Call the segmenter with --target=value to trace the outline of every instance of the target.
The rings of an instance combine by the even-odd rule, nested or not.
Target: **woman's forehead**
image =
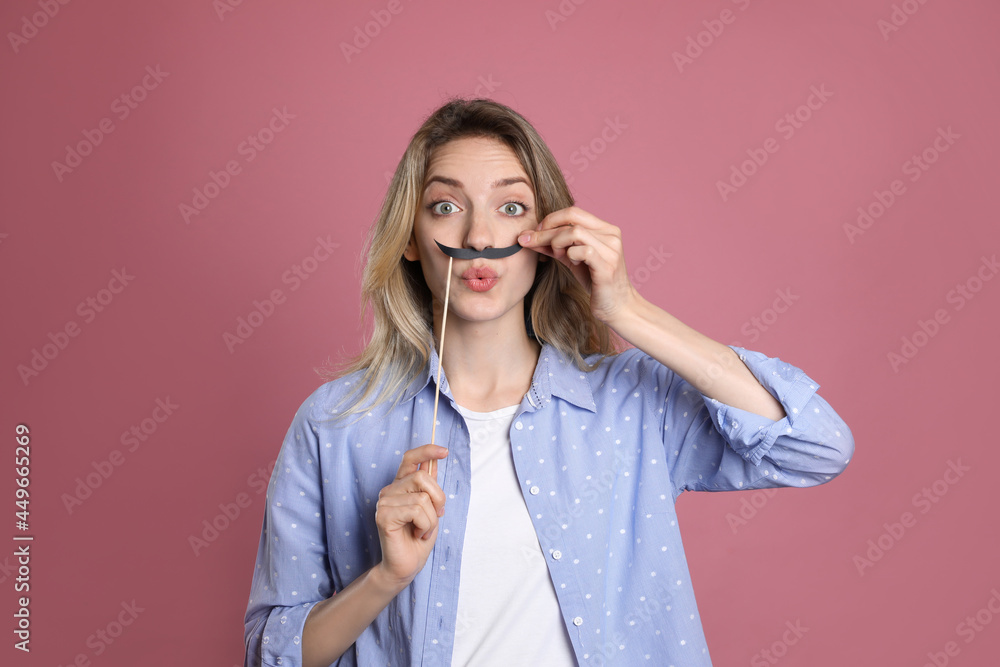
[[[460,179],[459,175],[438,173],[450,170],[484,173],[500,170],[512,172],[504,176],[527,176],[519,158],[509,146],[497,139],[482,137],[466,137],[453,140],[434,149],[429,160],[426,178],[430,179],[433,175],[444,175]]]

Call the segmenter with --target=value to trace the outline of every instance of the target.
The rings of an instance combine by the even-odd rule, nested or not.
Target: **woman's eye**
[[[439,215],[448,215],[455,212],[457,208],[453,203],[446,201],[441,201],[432,205],[432,212]]]
[[[518,202],[509,202],[504,205],[502,209],[506,214],[511,215],[518,215],[523,214],[526,210],[524,205]]]

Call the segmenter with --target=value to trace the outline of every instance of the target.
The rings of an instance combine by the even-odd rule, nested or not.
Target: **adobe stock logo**
[[[244,0],[213,0],[212,5],[220,22],[224,21],[226,14],[235,11],[237,7],[241,6]]]
[[[70,344],[70,339],[79,335],[82,329],[75,319],[70,319],[61,328],[47,334],[49,341],[38,347],[32,348],[28,365],[19,364],[16,369],[23,384],[27,386],[32,379],[39,376]],[[117,294],[121,294],[134,278],[124,267],[111,271],[111,278],[107,284],[107,288],[102,288],[93,296],[89,296],[78,304],[76,312],[83,320],[83,324],[89,324],[115,300]]]
[[[891,33],[899,31],[909,20],[911,16],[915,15],[927,0],[903,0],[902,5],[892,4],[892,11],[889,16],[889,20],[880,19],[875,23],[885,41],[888,41]]]
[[[245,317],[241,315],[236,318],[236,326],[232,332],[226,330],[222,334],[222,340],[232,355],[238,346],[246,342],[265,322],[275,314],[278,306],[287,302],[287,296],[281,288],[275,288],[262,300],[253,299],[253,307]],[[310,254],[305,256],[300,262],[291,265],[281,276],[282,283],[290,286],[289,292],[295,292],[313,275],[317,272],[323,262],[327,261],[340,244],[330,241],[330,234],[325,237],[317,237],[315,246]]]
[[[878,562],[905,536],[906,532],[917,524],[918,517],[911,512],[907,511],[900,514],[897,521],[892,523],[886,522],[882,523],[884,531],[875,538],[867,541],[867,550],[862,554],[855,554],[852,559],[859,575],[863,577],[866,569],[872,568]],[[973,468],[962,464],[960,458],[954,461],[949,460],[942,476],[913,495],[910,503],[923,514],[927,514],[948,492],[955,485]]]
[[[39,30],[48,25],[50,19],[54,18],[59,12],[62,5],[68,4],[71,0],[38,0],[37,4],[41,11],[34,12],[29,19],[28,15],[23,16],[19,32],[8,32],[7,36],[15,54],[19,53],[20,47],[26,44],[38,34]]]
[[[126,460],[124,453],[118,449],[113,449],[106,458],[101,458],[92,461],[90,466],[93,470],[75,478],[76,483],[71,493],[62,493],[61,498],[65,508],[70,515],[97,491],[115,472]],[[168,395],[165,399],[155,398],[155,406],[147,416],[121,433],[120,441],[123,446],[127,446],[127,452],[134,452],[154,435],[161,425],[169,419],[181,405],[174,403]]]
[[[67,174],[71,174],[77,168],[82,165],[84,159],[94,153],[96,147],[103,143],[104,137],[115,130],[116,126],[110,117],[103,117],[95,128],[82,130],[83,138],[74,144],[65,146],[64,162],[52,161],[51,165],[58,181],[62,182]],[[158,88],[170,73],[162,71],[159,65],[145,67],[146,73],[140,81],[128,91],[120,95],[111,102],[110,111],[115,114],[119,121],[125,121],[139,105],[146,100],[150,92]]]
[[[887,360],[894,373],[898,373],[900,368],[914,359],[921,349],[928,345],[933,338],[940,333],[943,326],[951,322],[951,314],[944,308],[937,308],[927,320],[920,319],[916,321],[917,328],[908,336],[900,336],[901,344],[898,350],[892,350],[887,353]],[[953,310],[957,312],[966,306],[1000,270],[1000,264],[994,252],[991,257],[981,256],[979,265],[973,274],[963,281],[955,284],[946,294],[945,301],[953,306]]]
[[[558,11],[546,10],[544,15],[552,31],[556,30],[559,23],[564,22],[575,12],[578,6],[584,4],[587,0],[562,0],[555,9]]]
[[[389,0],[383,9],[373,9],[368,12],[373,18],[362,25],[355,25],[353,33],[352,43],[341,41],[339,46],[348,64],[365,49],[392,23],[394,17],[403,12],[404,8],[400,0]]]
[[[235,177],[242,173],[243,167],[237,159],[231,159],[217,172],[212,170],[208,172],[209,179],[203,186],[191,188],[193,195],[189,205],[185,202],[180,202],[177,209],[187,225],[191,223],[193,217],[200,215],[232,182]],[[250,163],[262,152],[275,141],[277,135],[290,125],[290,121],[297,116],[288,112],[287,107],[272,107],[272,113],[267,123],[256,132],[248,135],[235,149],[236,153],[243,157],[245,163]]]
[[[968,615],[955,627],[955,634],[963,638],[965,643],[968,644],[975,640],[978,634],[984,631],[996,616],[1000,616],[1000,591],[995,587],[990,590],[990,596],[982,607],[973,614]],[[949,641],[944,644],[941,651],[927,652],[927,660],[922,667],[946,667],[950,662],[950,657],[957,657],[962,649],[956,641]]]
[[[673,60],[679,72],[683,73],[685,67],[693,64],[695,60],[704,54],[705,50],[712,46],[725,30],[725,26],[735,22],[737,16],[731,9],[723,9],[717,19],[708,19],[701,21],[704,28],[693,36],[688,35],[683,53],[675,50],[672,55]],[[741,11],[745,11],[751,4],[751,0],[731,0],[734,4],[738,5]]]
[[[188,542],[195,556],[198,556],[221,536],[241,515],[246,515],[243,511],[251,506],[255,497],[266,493],[277,459],[276,457],[265,466],[260,467],[246,478],[246,485],[256,493],[252,495],[244,490],[240,492],[229,502],[221,503],[217,505],[219,512],[208,518],[203,520],[195,533],[191,533],[188,537]],[[209,511],[215,512],[215,508]]]
[[[138,606],[134,598],[130,603],[123,600],[120,604],[121,610],[108,622],[95,630],[86,640],[85,644],[95,658],[104,654],[115,641],[124,633],[126,628],[132,625],[145,608]],[[91,660],[87,653],[80,651],[70,661],[66,663],[66,667],[87,667],[91,666]],[[58,667],[63,667],[61,661]]]
[[[795,645],[809,631],[808,627],[802,626],[801,621],[797,619],[794,624],[790,621],[785,622],[786,629],[783,633],[781,639],[775,641],[767,648],[760,651],[751,658],[750,663],[751,667],[765,667],[775,664],[788,653],[790,647]]]
[[[582,173],[606,151],[610,145],[615,142],[629,126],[620,120],[620,116],[616,116],[613,120],[609,117],[605,117],[605,123],[600,132],[587,143],[579,145],[577,149],[571,153],[569,160],[576,168],[576,173]],[[572,173],[562,170],[563,175],[568,185],[573,183],[574,177]]]
[[[857,209],[856,224],[844,223],[843,228],[849,242],[853,245],[856,239],[868,231],[907,191],[907,187],[903,180],[898,178],[891,181],[886,190],[873,189],[873,198]],[[946,129],[940,126],[936,129],[936,136],[919,153],[915,153],[900,166],[901,173],[912,183],[917,182],[940,159],[941,155],[949,150],[962,135],[957,134],[949,124]]]
[[[648,246],[649,253],[644,263],[629,273],[629,277],[634,286],[639,287],[647,282],[651,279],[652,275],[666,264],[668,259],[672,257],[673,253],[664,251],[663,246],[661,245],[657,247]]]
[[[747,158],[738,164],[731,164],[729,177],[725,181],[717,180],[716,184],[717,190],[724,203],[750,180],[769,160],[770,156],[778,151],[782,145],[773,137],[769,137],[762,142],[762,147],[746,149]],[[825,83],[818,86],[812,85],[805,102],[776,120],[773,127],[782,137],[787,142],[812,118],[815,112],[823,108],[834,94],[826,88]]]
[[[779,490],[777,488],[759,489],[748,496],[740,494],[742,496],[738,515],[730,512],[725,515],[725,520],[730,527],[734,535],[737,534],[739,528],[747,525]]]

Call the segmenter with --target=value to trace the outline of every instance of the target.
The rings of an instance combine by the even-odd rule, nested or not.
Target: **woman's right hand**
[[[376,568],[387,584],[401,589],[408,585],[424,566],[437,537],[439,517],[444,514],[445,496],[437,481],[429,475],[424,464],[431,460],[439,460],[447,456],[448,450],[442,446],[428,444],[405,451],[394,482],[380,490],[375,516],[383,558]]]

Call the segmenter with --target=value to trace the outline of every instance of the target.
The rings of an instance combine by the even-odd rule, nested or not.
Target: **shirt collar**
[[[596,413],[596,406],[591,386],[586,373],[578,368],[573,360],[549,343],[543,343],[533,376],[529,399],[536,409],[549,402],[554,395],[579,407]],[[405,392],[403,400],[410,400],[427,385],[437,380],[439,358],[433,341],[429,337],[430,356],[425,370],[412,381]],[[441,372],[441,392],[453,400],[446,374],[442,367]]]

